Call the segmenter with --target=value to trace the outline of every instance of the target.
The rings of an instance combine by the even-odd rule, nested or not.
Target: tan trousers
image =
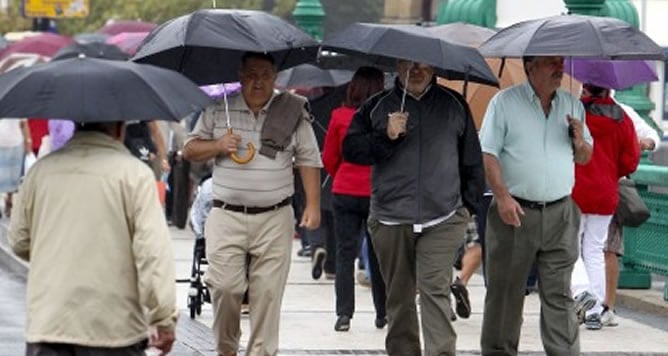
[[[459,208],[456,213],[444,222],[432,227],[426,228],[419,234],[414,233],[411,225],[387,226],[373,219],[369,219],[368,226],[383,278],[386,284],[388,328],[385,344],[388,356],[420,356],[420,330],[415,300],[417,288],[420,292],[421,322],[426,356],[454,356],[456,352],[456,334],[450,320],[450,288],[452,273],[452,267],[457,249],[464,240],[465,230],[470,217],[466,208]]]
[[[525,215],[521,217],[521,226],[516,228],[503,222],[499,215],[496,201],[492,200],[488,213],[486,236],[486,267],[487,285],[481,337],[482,356],[517,356],[522,320],[526,283],[532,265],[536,262],[538,274],[538,286],[541,303],[540,320],[541,335],[545,351],[548,356],[574,356],[580,354],[578,327],[570,288],[572,271],[578,256],[578,247],[577,236],[581,214],[575,203],[570,199],[543,209],[523,208]]]
[[[278,353],[278,335],[281,303],[289,270],[294,226],[294,212],[290,205],[274,211],[253,215],[249,215],[216,208],[212,209],[205,226],[206,246],[206,254],[209,264],[205,277],[205,281],[211,294],[214,314],[213,331],[216,341],[217,351],[223,355],[234,354],[238,351],[240,335],[240,307],[246,288],[249,292],[250,324],[251,330],[246,355],[253,356],[272,356]],[[246,264],[248,255],[251,263]]]

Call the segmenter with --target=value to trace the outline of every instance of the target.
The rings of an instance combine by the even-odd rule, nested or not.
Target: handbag
[[[624,226],[633,227],[637,227],[643,224],[650,216],[650,211],[649,209],[640,196],[633,180],[624,178],[619,181],[619,203],[616,212],[617,219]]]

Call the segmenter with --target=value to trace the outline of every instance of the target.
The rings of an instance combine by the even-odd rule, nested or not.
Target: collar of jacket
[[[424,97],[437,85],[438,85],[437,82],[436,75],[433,75],[429,83],[422,94],[418,96],[416,96],[407,91],[406,95],[411,97],[418,101]],[[398,76],[395,79],[395,83],[394,87],[395,93],[396,93],[400,96],[402,96],[403,95],[404,87],[401,83]]]
[[[116,139],[107,134],[101,132],[89,131],[76,131],[70,141],[66,144],[69,146],[94,146],[103,147],[116,150],[125,152],[130,154],[129,150],[124,146],[123,142]]]
[[[586,97],[581,99],[586,111],[594,115],[606,117],[613,120],[618,121],[622,120],[624,117],[624,112],[622,108],[609,96],[601,98],[599,97]]]

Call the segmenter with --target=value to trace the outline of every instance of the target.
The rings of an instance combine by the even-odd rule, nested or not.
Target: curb
[[[668,318],[668,301],[663,301],[663,295],[661,290],[656,290],[655,288],[648,290],[618,290],[616,299],[617,305],[623,306],[632,310],[644,312],[649,314]]]

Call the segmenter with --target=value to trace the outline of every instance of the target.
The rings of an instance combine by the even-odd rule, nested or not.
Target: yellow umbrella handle
[[[240,164],[245,164],[249,162],[254,158],[255,152],[255,148],[253,144],[249,142],[247,145],[248,155],[245,157],[240,157],[235,153],[230,154],[230,157],[235,163]],[[233,132],[232,127],[228,128],[228,133],[233,133]]]

